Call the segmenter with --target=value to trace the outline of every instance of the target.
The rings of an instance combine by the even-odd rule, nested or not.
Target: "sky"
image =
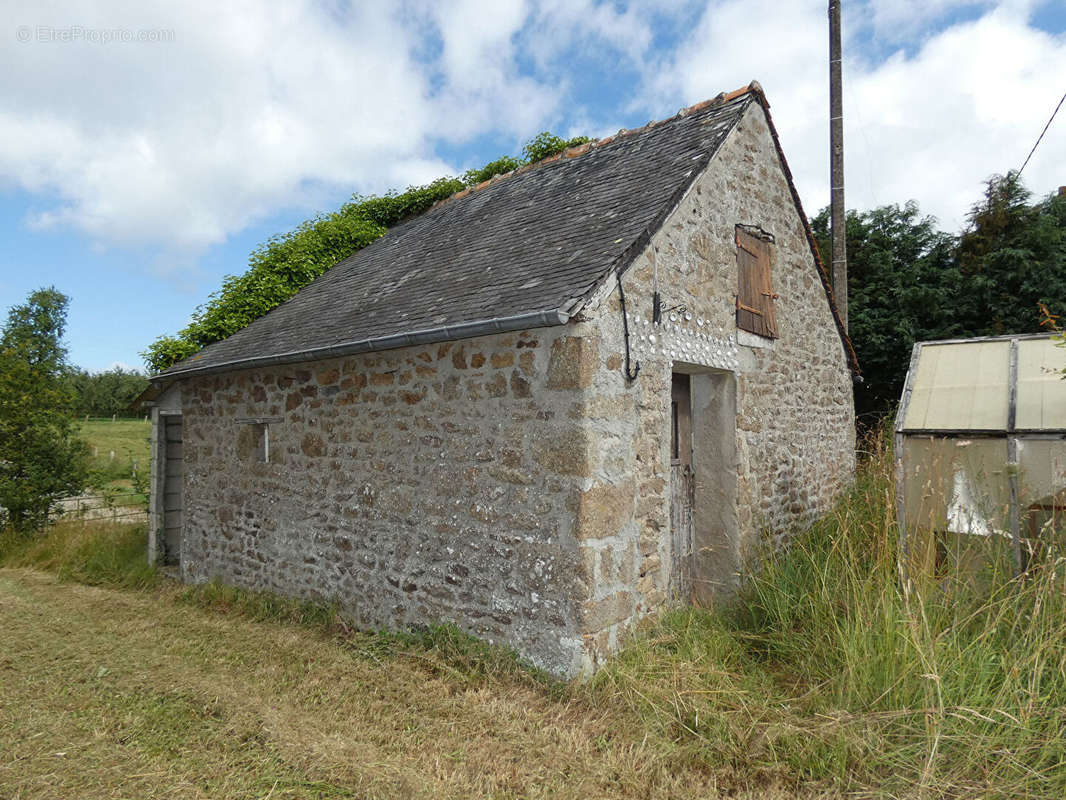
[[[66,339],[72,363],[91,370],[143,366],[140,354],[158,335],[175,333],[229,274],[241,273],[255,245],[351,198],[419,184],[512,154],[540,131],[601,136],[671,116],[681,108],[758,80],[763,87],[806,210],[811,216],[828,203],[828,32],[825,0],[635,0],[629,3],[586,0],[534,0],[198,2],[0,2],[0,314],[39,287],[53,285],[71,298]],[[1019,168],[1066,88],[1066,4],[1061,0],[843,0],[846,206],[861,210],[913,200],[946,231],[958,232],[988,176]],[[1038,198],[1066,183],[1066,116],[1065,111],[1053,123],[1022,176]]]

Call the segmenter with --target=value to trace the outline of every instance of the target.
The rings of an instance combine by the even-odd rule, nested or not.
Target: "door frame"
[[[692,377],[690,373],[671,371],[670,419],[669,488],[670,506],[669,523],[670,547],[670,594],[682,602],[689,602],[693,593],[693,580],[695,553],[694,532],[694,487],[692,393]]]
[[[736,590],[740,583],[741,558],[738,505],[737,376],[734,372],[675,362],[671,366],[672,374],[687,374],[689,378],[692,486],[692,553],[688,578],[692,589],[688,594],[696,603],[705,604]],[[673,400],[673,380],[671,380],[671,408]],[[676,579],[671,574],[671,585]]]
[[[152,411],[151,470],[149,505],[148,563],[161,565],[167,562],[165,527],[166,520],[165,499],[167,487],[167,472],[166,468],[167,456],[166,423],[176,417],[180,420],[183,414],[178,410],[155,407]]]

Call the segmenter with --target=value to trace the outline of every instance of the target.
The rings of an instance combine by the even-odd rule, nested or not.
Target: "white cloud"
[[[0,181],[33,192],[45,205],[27,218],[32,227],[78,229],[99,243],[124,245],[157,244],[192,257],[256,220],[285,208],[314,208],[339,190],[376,191],[429,180],[455,170],[433,155],[433,141],[494,126],[513,131],[550,109],[554,90],[517,77],[506,44],[522,13],[502,13],[506,3],[483,4],[498,11],[472,48],[467,26],[445,31],[442,89],[431,87],[429,70],[415,57],[422,33],[404,7],[360,2],[330,9],[309,0],[294,0],[265,14],[257,3],[88,3],[75,11],[58,2],[7,8],[3,34],[13,39],[0,48],[0,68],[6,79],[0,102]],[[16,30],[68,29],[76,24],[84,31],[161,29],[173,31],[173,42],[15,42]],[[183,263],[172,254],[161,262]]]
[[[636,62],[643,60],[653,40],[650,22],[655,9],[636,4],[621,10],[610,3],[597,3],[592,0],[543,0],[536,8],[534,22],[528,34],[527,47],[540,65],[545,66],[555,59],[573,56],[572,48],[610,48],[620,56]]]
[[[929,26],[952,14],[979,12],[995,5],[994,0],[867,0],[864,6],[857,6],[851,21],[853,27],[861,29],[867,25],[871,27],[874,35],[885,42],[899,44],[919,34]]]
[[[845,53],[845,146],[848,208],[864,208],[916,198],[924,212],[937,216],[945,230],[958,229],[988,176],[1019,167],[1062,92],[1061,76],[1066,74],[1066,37],[1050,35],[1029,25],[1025,3],[1005,3],[977,17],[930,33],[909,56],[901,50],[875,64]],[[828,117],[827,30],[824,3],[811,0],[781,5],[771,0],[732,0],[709,7],[688,41],[649,73],[642,101],[662,113],[758,78],[766,90],[782,141],[808,214],[828,203]],[[1029,186],[1042,195],[1066,180],[1059,165],[1066,162],[1066,124],[1048,134],[1024,175]],[[895,13],[902,14],[908,4],[899,1]]]
[[[490,134],[521,141],[547,126],[572,133],[617,131],[622,113],[640,112],[654,119],[757,78],[764,86],[807,209],[813,212],[827,201],[826,26],[824,0],[719,0],[706,6],[651,0],[626,4],[586,0],[467,0],[446,4],[415,0],[399,4],[293,0],[264,9],[250,0],[219,4],[198,0],[182,3],[130,2],[12,4],[2,12],[8,41],[0,50],[5,89],[0,98],[0,186],[23,188],[33,197],[28,226],[84,231],[99,247],[124,246],[154,250],[148,262],[173,271],[255,221],[287,209],[318,210],[341,192],[371,192],[426,181],[459,168],[434,155],[436,147]],[[845,7],[848,206],[865,207],[915,198],[949,228],[957,226],[986,176],[1020,164],[1062,91],[1059,79],[1066,71],[1066,39],[1037,31],[1026,23],[1032,0],[929,0],[873,0]],[[617,113],[575,101],[569,67],[576,58],[608,74],[634,69],[645,78]],[[156,43],[14,42],[20,26],[173,31],[173,41]],[[1026,178],[1039,193],[1066,182],[1066,120],[1059,119],[1027,169]],[[682,25],[697,20],[671,51],[658,49]],[[944,28],[961,13],[977,19]],[[872,38],[876,46],[859,52],[860,40]]]
[[[515,37],[525,24],[529,13],[528,4],[522,0],[457,0],[447,3],[432,2],[426,10],[443,45],[439,63],[442,84],[432,101],[433,114],[437,119],[437,133],[452,138],[463,138],[494,129],[517,137],[528,131],[554,112],[561,93],[560,87],[546,85],[518,70]]]

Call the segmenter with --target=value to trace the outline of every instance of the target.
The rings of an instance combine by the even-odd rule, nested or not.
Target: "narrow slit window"
[[[269,426],[265,423],[253,424],[253,430],[255,433],[256,460],[260,463],[269,463]]]
[[[679,411],[677,401],[672,401],[671,406],[672,429],[671,440],[671,458],[674,463],[678,462],[680,458],[679,431]]]

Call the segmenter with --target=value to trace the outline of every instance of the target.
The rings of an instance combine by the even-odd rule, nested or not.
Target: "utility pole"
[[[828,0],[829,26],[830,110],[831,189],[832,281],[836,305],[846,333],[848,329],[848,297],[845,214],[843,143],[842,80],[840,0]]]

